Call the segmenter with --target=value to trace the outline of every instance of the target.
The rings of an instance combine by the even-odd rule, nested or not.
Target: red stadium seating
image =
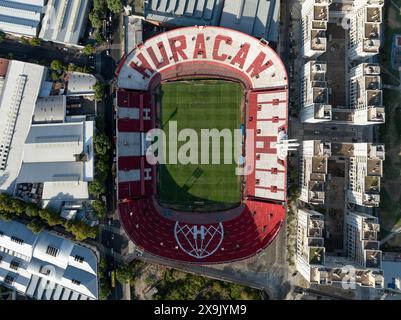
[[[281,202],[262,200],[254,197],[255,185],[255,174],[248,175],[244,195],[244,208],[241,213],[230,220],[203,225],[189,224],[169,218],[154,203],[154,196],[156,192],[156,168],[147,164],[144,157],[126,157],[118,157],[118,170],[125,171],[136,169],[141,169],[141,181],[118,182],[119,213],[124,229],[134,243],[151,254],[171,260],[200,264],[223,263],[247,258],[255,255],[268,246],[276,237],[285,219],[285,207]],[[154,76],[150,85],[150,92],[162,82],[190,78],[219,78],[241,82],[244,86],[247,97],[247,105],[249,117],[246,123],[247,128],[256,129],[256,120],[258,109],[256,95],[266,93],[262,91],[252,92],[252,84],[248,75],[240,72],[236,69],[209,62],[180,62],[166,69]],[[140,108],[140,119],[133,119],[121,118],[117,120],[119,132],[146,132],[155,127],[154,121],[155,107],[152,101],[150,93],[123,90],[119,90],[117,94],[117,103],[119,108]],[[209,237],[206,230],[207,248],[211,248],[211,254],[199,257],[196,248],[190,253],[191,241],[197,241],[198,234],[192,231],[203,227],[202,232],[207,229],[216,231],[214,237]],[[271,143],[276,142],[276,137],[262,137],[258,139],[264,143],[264,148],[254,152],[277,153],[274,148],[269,147]],[[152,116],[150,120],[144,120],[142,110],[150,107]],[[150,176],[145,181],[144,172],[147,168],[151,170]],[[266,101],[273,107],[280,101]],[[271,172],[277,173],[277,168],[270,168]],[[178,227],[180,231],[188,229],[188,233],[176,231]]]

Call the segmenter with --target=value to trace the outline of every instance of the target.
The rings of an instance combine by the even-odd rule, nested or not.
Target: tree
[[[116,14],[120,13],[123,9],[123,5],[121,0],[107,0],[107,6],[112,13]]]
[[[106,300],[111,293],[111,288],[109,283],[104,280],[100,282],[99,297],[102,300]]]
[[[88,225],[83,221],[77,221],[71,222],[73,221],[69,221],[65,223],[65,229],[73,234],[76,240],[78,241],[82,241],[88,238],[90,238],[95,239],[97,234],[97,229],[96,227],[92,227]]]
[[[30,42],[27,38],[23,37],[22,36],[19,40],[20,43],[23,44],[27,45],[31,43]]]
[[[61,225],[63,222],[61,218],[58,213],[51,211],[53,210],[47,209],[43,209],[39,211],[39,217],[47,222],[47,224],[51,227],[55,226],[56,225]]]
[[[100,135],[95,135],[94,140],[93,140],[95,152],[97,156],[106,156],[111,148],[111,143],[107,136],[104,134],[98,134]]]
[[[103,201],[99,200],[94,200],[91,205],[98,218],[104,218],[106,214],[107,209],[105,204]]]
[[[5,33],[0,31],[0,43],[4,41],[5,41],[6,37]]]
[[[93,87],[95,92],[95,100],[98,101],[102,101],[104,96],[104,86],[101,82],[97,82]]]
[[[102,13],[98,10],[94,9],[89,15],[89,19],[93,28],[98,29],[102,27]]]
[[[29,204],[26,206],[25,213],[28,217],[35,217],[39,216],[39,212],[40,210],[36,205],[32,204]]]
[[[36,46],[40,46],[42,42],[41,39],[40,39],[36,37],[32,38],[31,38],[29,42],[31,44],[29,45]]]
[[[124,265],[120,265],[116,271],[116,279],[122,284],[130,283],[132,280],[134,276],[134,274],[131,266],[127,264],[122,264]]]
[[[94,37],[95,40],[97,45],[99,45],[99,46],[105,43],[105,40],[102,35],[101,32],[97,32],[99,31],[95,32]]]
[[[93,196],[98,198],[104,194],[106,190],[104,184],[101,182],[97,180],[93,180],[95,181],[90,182],[88,188],[89,194],[93,195]]]
[[[62,64],[59,60],[53,60],[51,63],[50,68],[54,71],[55,71],[60,74],[63,70],[64,68]]]
[[[45,227],[45,225],[42,220],[37,219],[35,219],[30,222],[29,222],[27,226],[32,232],[36,234],[41,232]]]
[[[96,161],[96,178],[100,181],[104,183],[107,179],[107,178],[109,171],[109,166],[107,162],[104,159],[100,159]]]
[[[96,49],[92,46],[94,45],[89,44],[85,46],[82,51],[85,55],[89,56],[94,54],[95,50]]]

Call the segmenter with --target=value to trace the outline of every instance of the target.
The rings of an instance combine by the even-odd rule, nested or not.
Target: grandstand
[[[136,48],[123,59],[117,70],[118,89],[116,96],[117,128],[117,187],[120,217],[127,234],[138,247],[151,254],[167,259],[197,264],[223,263],[247,258],[259,253],[274,240],[282,225],[285,218],[286,186],[286,159],[288,82],[284,65],[276,53],[265,43],[240,32],[223,28],[207,26],[176,29],[150,39]],[[168,207],[158,202],[160,185],[157,173],[158,168],[146,162],[146,151],[150,143],[146,141],[146,133],[158,125],[158,107],[163,112],[164,103],[159,106],[156,92],[172,81],[207,78],[236,82],[242,84],[244,107],[237,103],[230,103],[230,108],[238,108],[242,114],[240,118],[246,131],[243,155],[245,162],[241,167],[244,173],[241,184],[241,202],[234,208],[199,214],[192,211]]]

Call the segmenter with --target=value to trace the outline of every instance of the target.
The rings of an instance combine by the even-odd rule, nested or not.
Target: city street
[[[76,64],[78,66],[87,66],[89,67],[93,65],[93,61],[87,56],[83,54],[79,49],[67,48],[61,45],[57,45],[53,43],[43,42],[41,46],[32,46],[12,40],[4,40],[0,46],[0,56],[7,58],[10,53],[16,60],[27,61],[36,60],[40,63],[45,61],[47,65],[53,60],[58,60],[65,65],[72,63]]]

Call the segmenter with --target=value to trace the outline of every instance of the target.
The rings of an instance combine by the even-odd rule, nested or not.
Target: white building
[[[89,0],[2,0],[0,3],[0,31],[11,34],[15,36],[39,37],[47,41],[57,42],[68,45],[77,45],[85,30],[88,17]]]
[[[301,121],[304,122],[313,123],[324,122],[332,120],[332,109],[328,102],[328,90],[326,76],[327,67],[326,62],[308,61],[302,70],[301,89]]]
[[[378,233],[380,230],[380,226],[376,217],[363,213],[348,211],[345,215],[345,232],[344,237],[345,239],[347,256],[361,266],[366,268],[379,269],[382,267],[382,253],[379,248]]]
[[[325,270],[325,251],[323,235],[324,223],[324,216],[318,212],[300,209],[298,209],[297,224],[297,241],[296,268],[305,279],[310,283],[321,283],[320,274]]]
[[[333,256],[326,254],[324,244],[324,240],[322,236],[324,228],[324,216],[316,211],[304,209],[299,209],[297,216],[298,223],[297,234],[297,242],[296,265],[297,269],[304,278],[311,284],[331,285],[338,286],[344,285],[348,288],[359,286],[373,288],[384,288],[384,282],[383,272],[381,269],[381,264],[376,263],[381,259],[381,252],[376,250],[370,250],[374,246],[365,242],[365,251],[366,263],[361,264],[358,259],[356,254],[349,257]],[[377,224],[369,216],[360,220],[360,226],[356,227],[356,235],[360,231],[366,232],[361,237],[372,238],[376,235]],[[355,240],[350,237],[347,238],[349,247],[355,246],[359,242],[363,243],[365,240]],[[352,224],[351,214],[347,219],[348,223],[347,226]],[[357,213],[355,217],[359,217]]]
[[[47,0],[8,0],[6,1],[0,1],[0,31],[11,34],[15,36],[22,36],[35,37],[38,35],[44,8]]]
[[[346,187],[346,191],[348,202],[363,206],[377,207],[380,202],[380,181],[383,174],[383,163],[385,156],[384,146],[367,143],[341,143],[325,142],[318,140],[310,140],[302,142],[300,170],[300,181],[301,193],[300,198],[303,202],[317,205],[325,203],[326,182],[328,175],[328,159],[345,161],[346,165],[346,171],[348,175],[348,184]]]
[[[36,203],[59,209],[65,201],[76,201],[81,202],[88,199],[88,183],[94,179],[94,152],[93,147],[94,121],[87,121],[83,118],[65,117],[66,103],[65,97],[59,96],[38,97],[47,75],[47,69],[41,66],[17,61],[10,61],[2,81],[3,90],[0,99],[0,192],[7,192],[29,201],[34,199]]]
[[[329,6],[332,1],[330,0],[305,0],[302,6],[302,52],[304,57],[316,59],[327,50],[327,38],[326,36],[327,24],[329,20]]]
[[[316,140],[310,140],[308,141],[303,141],[301,151],[301,160],[300,167],[301,165],[300,181],[301,191],[300,200],[301,200],[307,203],[316,204],[325,204],[325,185],[327,177],[328,167],[328,159],[331,155],[331,144]]]
[[[350,74],[350,106],[354,111],[354,124],[358,125],[379,124],[385,122],[385,113],[383,105],[383,96],[380,73],[380,66],[377,64],[372,64],[362,63],[351,69]]]
[[[381,38],[382,8],[384,4],[384,0],[355,0],[353,13],[350,21],[349,55],[352,60],[369,58],[379,53],[381,42]]]
[[[42,23],[42,27],[39,34],[39,37],[45,40],[69,45],[77,45],[85,30],[88,17],[89,0],[49,0],[46,7],[46,11]]]
[[[93,251],[68,240],[44,231],[34,235],[25,225],[15,222],[5,222],[0,220],[0,283],[15,290],[19,293],[38,300],[98,300],[97,258]]]
[[[385,158],[385,150],[384,145],[375,145],[368,143],[355,143],[353,146],[354,150],[349,162],[349,184],[347,193],[349,202],[364,206],[378,207],[380,202],[380,188],[381,178],[383,175],[383,162]]]
[[[95,77],[91,74],[89,74],[78,72],[71,72],[68,76],[68,82],[67,93],[66,91],[67,96],[76,96],[89,97],[93,97],[95,93],[94,87],[97,81]]]

